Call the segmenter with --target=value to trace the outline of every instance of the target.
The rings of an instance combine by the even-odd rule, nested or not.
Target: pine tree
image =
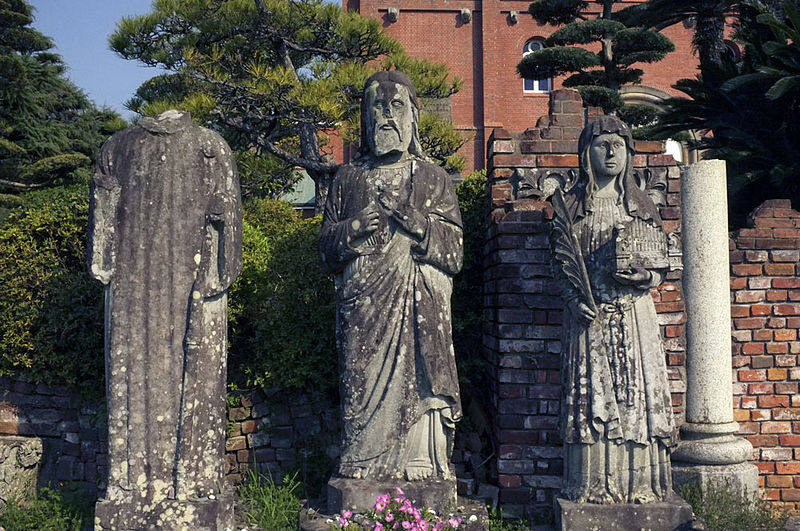
[[[600,7],[596,16],[589,11],[589,0],[536,0],[529,6],[529,12],[539,24],[564,25],[547,38],[547,47],[532,52],[524,57],[517,68],[521,76],[527,78],[545,78],[571,74],[563,82],[564,86],[577,88],[587,105],[600,106],[608,113],[621,113],[625,119],[622,99],[618,91],[623,85],[641,83],[643,71],[632,66],[639,62],[651,63],[663,59],[667,53],[674,50],[674,46],[669,39],[657,32],[645,28],[628,26],[619,20],[615,7],[622,0],[591,0]],[[643,122],[651,119],[650,113],[643,114],[641,109],[630,109],[629,116],[638,115]],[[596,53],[587,48],[594,49],[600,47]]]
[[[73,177],[79,168],[88,168],[100,145],[110,133],[124,125],[120,117],[112,111],[98,109],[87,99],[86,95],[66,78],[64,64],[59,56],[49,51],[54,46],[50,39],[29,26],[33,21],[33,8],[23,0],[0,0],[0,190],[17,192],[65,181]]]
[[[165,68],[169,72],[146,82],[129,103],[130,108],[147,116],[169,108],[188,109],[196,120],[218,130],[239,154],[239,163],[244,162],[243,188],[257,195],[274,195],[292,186],[292,168],[303,167],[316,182],[318,202],[324,197],[327,184],[337,166],[325,153],[322,133],[337,132],[354,141],[359,130],[359,98],[364,81],[377,68],[398,68],[411,76],[421,97],[447,97],[458,89],[460,81],[451,79],[443,65],[404,56],[398,43],[383,33],[379,22],[345,12],[339,6],[319,0],[164,0],[154,3],[154,11],[147,15],[122,20],[110,40],[111,47],[122,57]],[[442,165],[457,168],[464,162],[455,152],[465,140],[449,126],[430,116],[422,116],[420,127],[430,152]]]

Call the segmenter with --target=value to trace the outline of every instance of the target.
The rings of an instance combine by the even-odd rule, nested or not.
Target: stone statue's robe
[[[377,478],[399,478],[415,455],[414,446],[427,446],[435,477],[453,478],[448,463],[454,424],[462,416],[451,331],[451,309],[452,276],[459,271],[462,261],[462,225],[456,198],[448,174],[433,164],[415,158],[393,167],[372,167],[367,163],[344,165],[336,175],[329,191],[320,239],[320,248],[324,264],[335,273],[337,294],[337,346],[339,350],[343,408],[343,440],[340,473],[348,477]],[[353,217],[371,203],[378,205],[378,194],[388,189],[399,198],[408,197],[408,206],[423,215],[426,224],[424,240],[417,242],[382,210],[377,231],[353,242],[347,233]]]
[[[566,195],[567,206],[573,215],[574,230],[580,245],[599,314],[587,328],[575,319],[565,319],[562,351],[562,437],[566,444],[564,496],[573,501],[597,503],[648,503],[663,499],[672,491],[671,472],[668,447],[672,444],[675,431],[665,360],[655,308],[649,290],[621,284],[611,276],[616,267],[614,244],[614,227],[632,221],[634,215],[648,216],[647,223],[660,224],[655,208],[645,194],[630,192],[635,197],[625,200],[621,197],[583,199],[577,189]],[[571,285],[561,278],[564,298],[578,297]],[[663,272],[653,271],[652,286],[660,283]],[[651,208],[635,210],[637,202]]]
[[[226,291],[241,270],[241,202],[235,163],[229,147],[218,134],[193,124],[188,114],[173,115],[172,119],[143,118],[139,124],[114,135],[101,149],[92,186],[90,225],[90,264],[93,275],[106,284],[106,370],[109,423],[110,474],[106,499],[112,502],[156,503],[160,500],[183,500],[218,493],[223,484],[226,374]]]

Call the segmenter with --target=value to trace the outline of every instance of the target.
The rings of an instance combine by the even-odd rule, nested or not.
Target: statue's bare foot
[[[425,479],[431,477],[433,473],[433,467],[427,460],[415,459],[408,463],[405,469],[406,478],[410,481],[415,481]]]

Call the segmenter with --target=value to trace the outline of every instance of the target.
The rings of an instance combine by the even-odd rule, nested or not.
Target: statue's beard
[[[408,141],[404,138],[402,133],[393,121],[390,120],[381,124],[376,124],[373,130],[372,139],[372,144],[373,152],[379,156],[394,152],[403,152],[407,150],[408,146]]]

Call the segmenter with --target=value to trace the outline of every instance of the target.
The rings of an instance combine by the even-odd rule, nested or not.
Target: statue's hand
[[[412,209],[407,209],[405,213],[395,209],[392,212],[392,216],[402,228],[418,241],[422,241],[424,239],[427,228],[427,217],[417,211]]]
[[[359,212],[354,217],[349,220],[348,233],[351,239],[354,239],[368,236],[377,230],[379,223],[379,212],[375,205],[370,204]]]
[[[584,326],[588,326],[592,323],[596,316],[596,313],[585,303],[576,299],[568,303],[568,308],[573,317],[579,321]]]
[[[652,273],[640,265],[632,265],[631,271],[620,271],[613,273],[613,277],[622,284],[633,286],[640,289],[650,289],[653,278]]]

